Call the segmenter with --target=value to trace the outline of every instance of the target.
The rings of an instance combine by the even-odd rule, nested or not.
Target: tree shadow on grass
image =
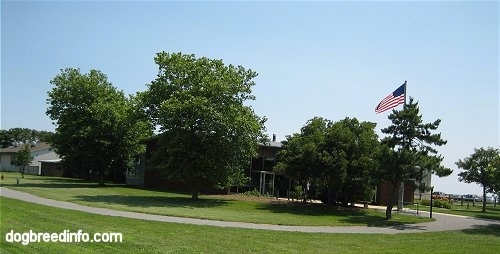
[[[53,189],[60,188],[102,188],[124,186],[120,184],[108,184],[100,185],[94,182],[85,181],[81,180],[77,181],[66,180],[53,179],[49,180],[45,180],[41,183],[36,183],[24,182],[21,180],[19,184],[13,183],[6,183],[1,185],[6,187],[10,186],[20,188],[55,188]]]
[[[404,223],[392,220],[389,221],[385,220],[385,214],[380,213],[380,215],[376,212],[355,207],[329,206],[323,204],[305,203],[283,203],[273,202],[275,203],[262,204],[257,207],[257,209],[268,210],[274,213],[285,213],[306,216],[329,216],[336,217],[335,219],[342,223],[353,225],[354,224],[373,227],[388,227],[405,225]]]
[[[81,195],[75,196],[75,200],[92,203],[101,203],[122,205],[130,207],[171,207],[194,208],[208,208],[228,205],[230,201],[215,199],[203,199],[193,200],[189,197],[178,197],[156,196],[139,196],[117,195]]]
[[[498,224],[491,224],[487,225],[479,226],[477,225],[469,229],[465,229],[461,231],[466,234],[479,235],[490,235],[498,237],[500,237],[500,225]]]
[[[486,212],[478,211],[469,211],[472,215],[474,217],[483,219],[500,220],[500,209],[496,208],[489,208],[491,209],[487,209]]]
[[[357,210],[356,208],[347,208],[335,206],[329,206],[322,204],[311,203],[291,202],[272,202],[270,203],[263,203],[258,206],[257,209],[264,210],[268,210],[274,213],[287,213],[300,215],[311,216],[326,216],[337,215],[351,212]]]
[[[355,214],[346,215],[339,219],[339,221],[351,224],[361,224],[370,227],[390,227],[402,230],[419,228],[419,226],[414,225],[394,220],[385,220],[385,213],[379,213],[381,214],[374,213],[364,212],[360,210],[359,213]]]
[[[92,188],[119,187],[124,187],[124,184],[108,183],[108,182],[103,185],[99,185],[98,183],[80,179],[62,178],[42,177],[44,176],[40,177],[34,178],[36,182],[29,182],[33,179],[19,178],[19,184],[14,182],[10,183],[2,183],[1,186],[10,187],[8,186],[23,188],[21,187],[32,188]]]
[[[24,188],[22,187],[29,188],[55,188],[53,189],[60,188],[87,188],[108,187],[112,187],[110,186],[100,186],[96,183],[81,183],[77,184],[73,183],[21,183],[19,184],[2,184],[2,186],[8,187],[10,186],[20,188]]]

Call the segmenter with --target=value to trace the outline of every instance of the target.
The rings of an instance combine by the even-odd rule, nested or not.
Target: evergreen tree
[[[418,102],[414,102],[411,97],[409,103],[401,110],[394,110],[388,117],[392,123],[389,127],[382,129],[383,133],[389,135],[382,139],[382,143],[385,147],[381,153],[381,164],[380,175],[381,179],[390,183],[392,187],[391,196],[386,209],[386,219],[392,219],[392,209],[397,201],[400,185],[411,179],[422,179],[424,171],[427,170],[441,177],[452,174],[452,170],[441,165],[443,158],[433,146],[444,146],[447,142],[442,138],[440,133],[431,133],[438,128],[441,121],[440,119],[430,123],[423,123],[422,116],[419,112]]]

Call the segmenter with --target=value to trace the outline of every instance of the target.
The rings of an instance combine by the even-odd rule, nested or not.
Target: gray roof
[[[282,143],[281,142],[269,141],[271,142],[263,143],[258,143],[259,146],[266,147],[273,147],[280,148],[282,147]]]
[[[25,144],[24,143],[17,146],[18,147],[11,146],[6,148],[2,148],[0,149],[0,153],[5,154],[13,154],[18,152],[24,149]],[[30,143],[30,151],[33,152],[52,148],[50,147],[52,146],[48,143],[44,142],[39,142],[33,147],[32,148]]]
[[[46,160],[39,160],[39,162],[48,163],[59,163],[63,160],[61,159],[48,159]]]

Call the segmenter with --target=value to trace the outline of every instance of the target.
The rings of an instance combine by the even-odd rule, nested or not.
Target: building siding
[[[35,146],[30,148],[31,154],[33,158],[32,162],[26,167],[37,167],[37,174],[40,175],[41,173],[41,164],[40,160],[51,160],[60,159],[59,155],[54,152],[50,146],[46,143],[40,143],[39,147]],[[19,172],[19,167],[12,164],[12,156],[16,154],[20,150],[23,148],[22,145],[18,147],[13,147],[5,148],[0,151],[0,169],[3,171],[10,171]]]

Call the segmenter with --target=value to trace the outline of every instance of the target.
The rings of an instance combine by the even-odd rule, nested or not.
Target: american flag
[[[376,113],[380,113],[393,108],[405,102],[405,90],[406,82],[398,88],[393,92],[383,99],[378,105],[375,110]]]

